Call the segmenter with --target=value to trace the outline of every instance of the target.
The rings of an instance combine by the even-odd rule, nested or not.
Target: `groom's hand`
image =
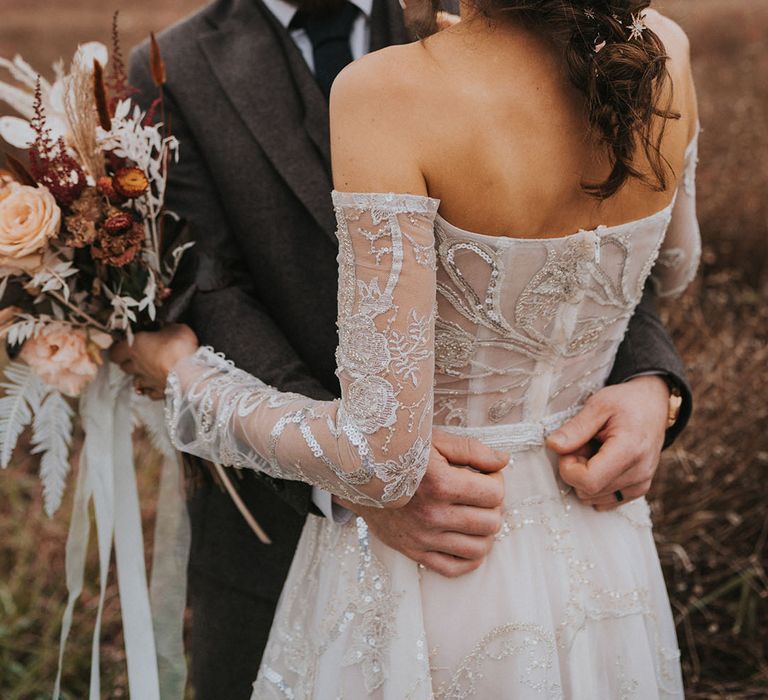
[[[424,477],[416,493],[407,505],[399,509],[385,510],[365,507],[340,501],[342,505],[364,518],[372,532],[383,542],[411,559],[444,576],[455,577],[471,572],[480,566],[491,549],[502,524],[502,510],[504,491],[502,471],[509,461],[509,455],[497,452],[477,441],[435,430],[430,460]],[[463,469],[453,465],[472,467]]]
[[[646,495],[650,488],[657,469],[666,433],[670,390],[664,380],[657,376],[642,376],[618,385],[606,387],[592,396],[577,415],[548,437],[547,445],[560,455],[559,466],[560,474],[564,481],[575,489],[576,494],[581,501],[600,510],[609,510],[621,505],[615,494],[620,490],[625,503]],[[599,443],[596,452],[591,445],[595,442]]]

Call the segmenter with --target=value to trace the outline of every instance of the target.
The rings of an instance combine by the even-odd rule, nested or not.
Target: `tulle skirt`
[[[557,476],[554,457],[541,446],[518,451],[505,471],[506,500],[504,525],[488,558],[477,571],[454,580],[423,569],[374,538],[360,517],[342,526],[314,516],[309,516],[280,602],[251,700],[358,700],[501,699],[648,700],[684,697],[674,624],[654,542],[648,504],[642,499],[605,514],[582,505]],[[483,430],[473,430],[471,436],[483,439]]]

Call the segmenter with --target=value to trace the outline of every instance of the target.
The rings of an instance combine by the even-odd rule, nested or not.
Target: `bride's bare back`
[[[485,18],[472,17],[419,43],[394,47],[372,54],[345,70],[334,87],[331,121],[336,189],[348,191],[391,191],[427,194],[441,200],[441,216],[462,228],[492,235],[530,238],[560,236],[602,224],[613,225],[639,219],[659,211],[671,202],[682,170],[685,149],[695,133],[697,121],[696,102],[690,70],[687,38],[679,27],[656,12],[648,11],[646,21],[666,45],[672,90],[671,110],[681,114],[680,120],[667,120],[660,152],[669,166],[666,191],[658,192],[634,177],[614,196],[602,202],[586,193],[581,184],[603,181],[611,171],[607,149],[590,136],[584,97],[569,81],[557,49],[543,37],[510,22],[491,25]],[[632,166],[649,175],[652,171],[641,147]]]

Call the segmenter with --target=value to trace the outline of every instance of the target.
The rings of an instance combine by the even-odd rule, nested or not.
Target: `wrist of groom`
[[[670,447],[688,424],[692,411],[692,398],[687,383],[675,375],[665,370],[649,369],[632,375],[624,379],[622,384],[642,377],[657,376],[665,385],[668,392],[668,409],[667,418],[668,422],[663,449]]]

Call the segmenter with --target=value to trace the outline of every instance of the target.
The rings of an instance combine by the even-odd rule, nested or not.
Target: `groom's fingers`
[[[442,532],[462,533],[468,535],[483,537],[494,537],[500,529],[502,524],[502,507],[489,508],[475,507],[463,505],[444,505],[422,510],[422,515],[424,526],[423,533],[425,548],[441,549],[434,544]]]
[[[615,492],[608,494],[604,494],[589,500],[586,504],[591,505],[600,511],[612,510],[620,506],[647,495],[652,485],[652,479],[638,484],[633,485],[620,489],[623,500],[619,501]]]
[[[458,558],[438,552],[426,552],[420,556],[418,560],[421,565],[428,569],[448,578],[455,578],[470,573],[480,567],[484,559],[472,560]]]
[[[433,445],[438,452],[444,456],[447,461],[454,465],[467,466],[483,472],[498,472],[508,464],[510,457],[508,453],[496,451],[480,442],[467,436],[462,436],[435,429],[432,436]]]
[[[460,533],[453,532],[441,533],[441,534],[429,548],[430,551],[452,556],[457,558],[475,561],[484,559],[490,551],[494,542],[493,538],[472,536]]]
[[[546,443],[549,448],[561,455],[575,452],[586,445],[596,437],[605,426],[611,415],[610,408],[600,395],[596,395],[590,398],[579,412],[562,426],[548,436]]]
[[[446,521],[442,527],[445,531],[458,532],[483,537],[493,537],[501,530],[503,518],[502,508],[479,508],[462,505],[453,505],[448,510]]]
[[[564,481],[578,491],[592,497],[607,491],[613,492],[625,485],[638,482],[650,476],[639,470],[633,475],[628,472],[638,466],[641,453],[636,445],[623,437],[610,437],[600,447],[594,456],[588,460],[583,457],[576,457],[575,459],[563,458],[560,464],[560,473]]]
[[[453,504],[486,508],[498,508],[504,501],[504,489],[503,478],[501,474],[482,474],[465,469],[450,466],[432,478],[422,480],[421,487],[422,491],[421,496],[426,500],[439,504]]]

